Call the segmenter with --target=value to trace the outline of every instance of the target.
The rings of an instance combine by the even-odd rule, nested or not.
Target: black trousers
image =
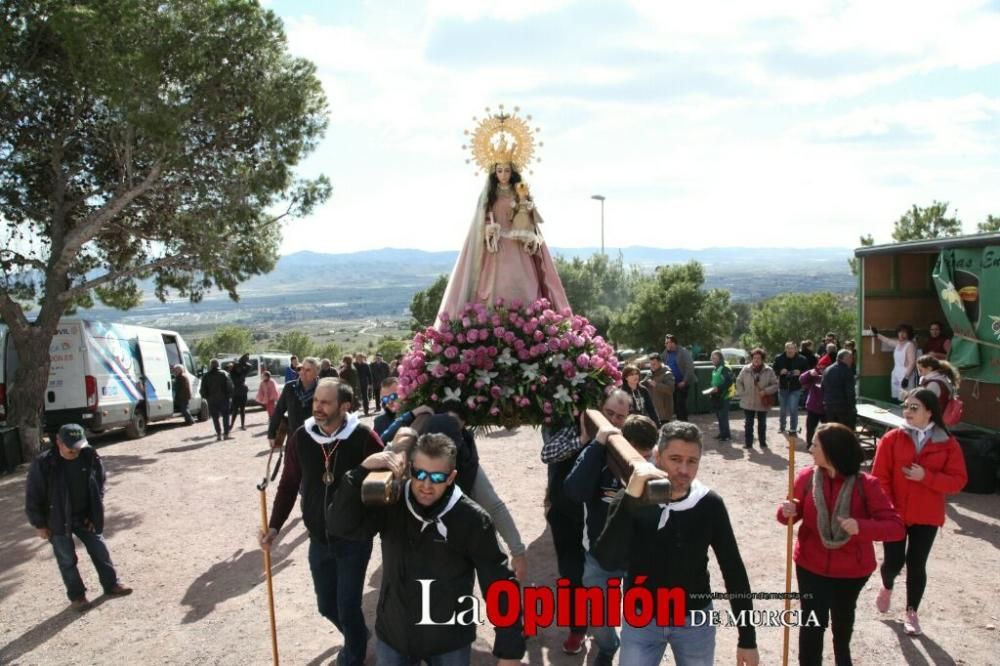
[[[811,447],[816,430],[820,423],[826,423],[827,419],[825,413],[820,413],[807,411],[806,426],[806,436],[807,448]]]
[[[754,420],[757,419],[757,434],[761,447],[766,446],[766,425],[767,411],[744,410],[745,424],[745,445],[749,447],[754,443]]]
[[[237,415],[239,415],[241,427],[245,425],[245,414],[248,395],[237,390],[234,394],[231,401],[230,424],[230,428],[234,427],[235,425]]]
[[[798,641],[800,666],[821,666],[823,662],[822,653],[826,627],[832,623],[834,661],[837,666],[848,666],[852,664],[850,646],[855,618],[855,610],[858,597],[870,576],[858,578],[834,578],[821,576],[796,565],[796,573],[799,592],[802,596],[800,603],[803,614]],[[810,612],[814,612],[820,626],[807,626]]]
[[[365,415],[368,415],[369,411],[369,385],[365,383],[366,384],[360,384],[359,396],[359,400],[362,407]]]
[[[688,421],[688,415],[687,404],[689,388],[688,386],[681,388],[675,387],[673,395],[674,414],[674,418],[683,421]]]
[[[912,525],[907,527],[906,535],[903,540],[883,543],[884,557],[880,572],[884,587],[892,590],[895,579],[900,573],[905,563],[907,571],[906,586],[907,598],[905,607],[918,610],[927,583],[926,564],[939,527],[930,525]]]
[[[547,503],[546,520],[552,534],[559,576],[569,580],[571,589],[582,586],[585,557],[583,542],[585,526],[584,505],[570,499],[564,494],[563,485],[565,479],[574,466],[575,456],[568,460],[549,464],[548,471]],[[573,632],[586,632],[587,626],[572,626]]]
[[[848,410],[835,410],[827,409],[826,414],[826,422],[831,423],[840,423],[852,429],[852,430],[856,428],[857,416],[856,411],[852,409]]]

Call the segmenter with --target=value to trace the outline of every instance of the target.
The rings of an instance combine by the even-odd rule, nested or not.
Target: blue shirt
[[[668,352],[666,354],[666,364],[671,370],[677,382],[683,381],[685,379],[678,362],[678,351]]]

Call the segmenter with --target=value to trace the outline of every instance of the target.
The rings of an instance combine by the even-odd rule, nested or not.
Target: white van
[[[200,380],[195,375],[195,366],[190,350],[181,336],[172,331],[98,321],[66,318],[61,320],[51,344],[49,380],[45,398],[45,428],[51,432],[66,423],[79,423],[92,432],[100,432],[111,428],[124,427],[130,439],[145,436],[147,423],[175,417],[171,366],[181,363],[193,390],[189,409],[200,421],[208,418],[208,410],[198,391]],[[11,385],[18,363],[16,351],[5,329],[0,334],[0,369],[0,395],[17,389]]]
[[[248,390],[248,404],[256,404],[255,398],[260,384],[262,370],[270,372],[272,379],[276,382],[279,396],[285,382],[285,374],[290,365],[291,354],[284,352],[261,352],[250,354],[249,362],[251,369],[246,379],[246,383]],[[217,357],[220,362],[221,367],[225,368],[228,363],[236,363],[242,354],[222,354]]]

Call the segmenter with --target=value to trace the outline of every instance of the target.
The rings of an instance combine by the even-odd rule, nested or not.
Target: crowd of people
[[[474,433],[466,427],[463,407],[402,409],[395,370],[377,354],[371,363],[361,354],[345,356],[336,369],[328,359],[294,359],[281,390],[265,370],[255,399],[268,411],[267,437],[272,446],[284,444],[285,462],[261,548],[273,546],[298,500],[309,539],[308,560],[319,611],[345,638],[337,664],[364,664],[371,631],[360,600],[376,533],[381,536],[383,573],[374,623],[377,664],[469,664],[476,623],[420,622],[427,610],[434,619],[462,614],[477,577],[484,599],[493,583],[519,584],[528,579],[524,544],[514,518],[480,466]],[[927,584],[926,564],[944,517],[945,495],[960,491],[967,479],[962,453],[944,418],[944,408],[957,392],[959,372],[932,352],[917,356],[912,350],[912,329],[900,326],[894,348],[903,372],[895,373],[905,424],[881,438],[870,473],[862,471],[863,453],[855,431],[853,350],[829,334],[815,354],[811,341],[789,342],[769,364],[764,349],[753,349],[739,373],[729,367],[719,349],[710,353],[713,369],[707,393],[719,422],[718,441],[730,441],[729,402],[736,397],[744,413],[744,447],[767,449],[767,415],[777,401],[780,433],[797,435],[800,400],[805,391],[806,443],[814,462],[798,472],[789,498],[776,508],[779,523],[800,522],[793,555],[802,613],[816,619],[799,626],[799,664],[821,664],[825,629],[832,628],[835,662],[848,665],[856,605],[869,577],[878,567],[882,585],[873,602],[881,613],[890,611],[895,581],[906,566],[905,632],[920,635],[919,608]],[[582,652],[588,632],[593,636],[597,664],[620,663],[639,666],[659,663],[669,645],[678,664],[715,664],[715,625],[692,622],[691,612],[714,610],[708,572],[708,550],[715,554],[734,615],[753,610],[752,586],[739,551],[740,530],[732,525],[722,497],[696,477],[705,444],[701,429],[687,420],[687,392],[699,388],[691,354],[667,334],[664,352],[648,355],[650,374],[645,380],[636,364],[624,366],[621,386],[605,392],[600,409],[608,424],[592,433],[583,422],[543,428],[540,458],[547,468],[545,515],[553,541],[561,587],[604,590],[621,580],[621,592],[680,588],[687,616],[664,627],[656,622],[588,627],[585,617],[573,617],[561,647],[568,655]],[[108,595],[131,593],[118,579],[102,538],[104,469],[78,426],[58,432],[55,447],[35,459],[28,476],[27,514],[40,537],[51,541],[70,601],[80,611],[89,605],[76,566],[73,534],[85,544]],[[219,440],[228,438],[237,421],[244,427],[249,354],[224,369],[214,360],[200,383]],[[383,506],[362,503],[362,488],[369,473],[388,470],[404,480],[401,501]],[[526,651],[526,630],[519,620],[497,629],[493,652],[501,664],[520,662]],[[644,460],[625,478],[616,477],[608,460],[610,439],[622,436]],[[740,625],[736,664],[755,665],[759,660],[753,623]],[[670,479],[670,501],[645,505],[640,499],[647,481]],[[636,594],[625,597],[625,617],[643,613]],[[190,400],[190,386],[178,380],[175,398]],[[874,543],[884,543],[879,568]]]

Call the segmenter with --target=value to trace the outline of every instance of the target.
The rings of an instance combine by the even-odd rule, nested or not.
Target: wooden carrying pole
[[[786,537],[786,559],[784,611],[789,611],[791,607],[791,583],[794,519],[788,519]],[[789,445],[788,466],[788,485],[787,500],[794,500],[795,454],[797,436],[793,433],[786,436]],[[782,662],[783,666],[787,666],[789,654],[790,628],[786,623],[783,632],[783,643]]]
[[[276,627],[276,623],[272,575],[271,556],[269,548],[263,548],[265,574],[267,587],[272,655],[273,665],[278,666],[279,662]],[[260,499],[260,509],[262,534],[267,534],[268,530],[267,501],[267,495],[266,491],[271,475],[271,457],[276,449],[272,448],[268,456],[266,472],[262,482],[257,485]],[[275,476],[278,470],[275,469]]]
[[[609,468],[625,487],[629,480],[636,467],[648,461],[621,435],[612,435],[607,442]],[[667,479],[655,479],[647,482],[642,495],[639,499],[642,503],[653,504],[670,503],[670,485]],[[584,426],[586,431],[582,436],[587,440],[592,439],[601,428],[611,426],[607,419],[598,409],[587,409],[584,414]]]
[[[392,471],[373,471],[368,474],[362,484],[361,493],[362,502],[366,505],[379,506],[392,504],[399,500],[403,480],[394,478]],[[421,413],[414,421],[410,427],[420,432],[430,417]],[[409,473],[405,470],[404,476]],[[385,442],[387,447],[390,442]]]

